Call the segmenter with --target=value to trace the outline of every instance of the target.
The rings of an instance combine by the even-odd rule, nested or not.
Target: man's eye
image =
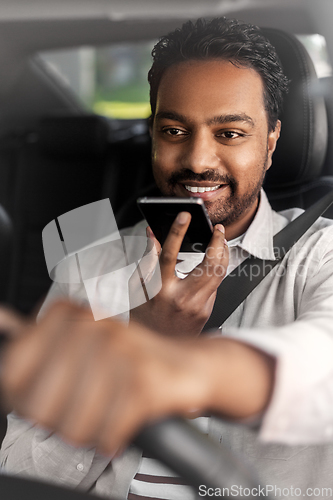
[[[185,135],[185,132],[182,130],[175,128],[166,128],[168,129],[164,129],[163,132],[166,133],[166,134],[174,137],[179,136]]]
[[[230,139],[234,139],[238,137],[243,137],[243,134],[233,131],[226,131],[219,133],[218,136],[223,138]]]

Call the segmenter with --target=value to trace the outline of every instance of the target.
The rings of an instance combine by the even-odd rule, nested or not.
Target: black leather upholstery
[[[66,115],[47,117],[41,120],[37,133],[39,138],[41,152],[47,157],[60,159],[77,158],[91,158],[95,159],[106,154],[109,132],[109,127],[106,119],[104,120],[101,116],[91,115],[82,116],[80,115]]]
[[[273,167],[268,172],[266,178],[266,189],[279,189],[306,183],[316,179],[320,175],[326,152],[328,135],[327,128],[327,118],[324,97],[320,93],[319,83],[314,66],[303,44],[294,36],[280,30],[267,28],[262,30],[266,36],[276,48],[285,73],[290,81],[289,91],[284,102],[284,108],[281,118],[282,125],[281,134],[273,159]]]
[[[11,215],[14,227],[14,242],[13,259],[10,278],[9,303],[24,314],[37,310],[45,294],[52,283],[46,268],[41,235],[44,227],[57,216],[81,206],[103,198],[102,188],[105,165],[105,153],[107,146],[108,126],[101,117],[85,115],[81,116],[58,116],[44,119],[34,134],[29,135],[12,154],[11,175]]]
[[[319,198],[333,188],[333,176],[320,177],[326,156],[328,141],[328,125],[326,108],[324,96],[326,90],[318,78],[313,64],[303,44],[293,35],[277,29],[263,28],[262,31],[275,47],[279,56],[286,75],[290,81],[290,89],[284,103],[284,108],[281,117],[282,126],[281,135],[275,152],[273,156],[273,164],[267,173],[264,186],[274,210],[280,210],[296,206],[302,208],[306,208],[312,204]],[[333,217],[333,207],[326,212],[326,216]]]

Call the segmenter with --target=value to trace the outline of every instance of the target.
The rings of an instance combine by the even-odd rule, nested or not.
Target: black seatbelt
[[[214,306],[211,315],[204,328],[204,331],[219,328],[225,321],[274,267],[281,262],[285,255],[310,227],[329,207],[333,202],[333,191],[330,192],[310,207],[273,237],[273,244],[276,260],[265,260],[252,256],[247,258],[224,279],[218,289]],[[255,273],[251,272],[251,268],[255,269]]]

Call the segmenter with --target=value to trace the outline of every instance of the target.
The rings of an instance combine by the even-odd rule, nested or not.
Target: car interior
[[[277,50],[286,74],[290,81],[290,89],[284,105],[281,136],[264,186],[274,210],[282,210],[292,207],[307,208],[333,188],[333,146],[330,140],[333,128],[333,86],[332,73],[320,78],[312,57],[299,35],[319,35],[318,28],[302,0],[222,1],[208,0],[204,2],[180,0],[165,3],[148,0],[143,2],[111,0],[89,2],[85,0],[37,1],[5,0],[0,10],[0,253],[0,299],[24,314],[36,314],[52,282],[46,268],[42,242],[42,230],[53,219],[71,210],[104,198],[109,198],[120,229],[138,222],[141,216],[136,206],[138,196],[159,195],[151,173],[148,117],[117,118],[96,113],[79,100],[71,88],[40,58],[42,52],[87,47],[102,47],[122,43],[151,42],[189,19],[200,17],[211,18],[224,15],[259,25]],[[5,432],[5,417],[1,423],[1,435]],[[333,218],[332,207],[324,215]]]

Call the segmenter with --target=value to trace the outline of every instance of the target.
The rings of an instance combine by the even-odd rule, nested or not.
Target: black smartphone
[[[151,228],[155,236],[162,246],[178,213],[185,211],[191,214],[191,221],[180,250],[182,252],[205,252],[206,249],[212,236],[213,227],[202,198],[188,198],[166,197],[152,198],[154,197],[144,197],[137,200],[138,206],[141,212]]]

